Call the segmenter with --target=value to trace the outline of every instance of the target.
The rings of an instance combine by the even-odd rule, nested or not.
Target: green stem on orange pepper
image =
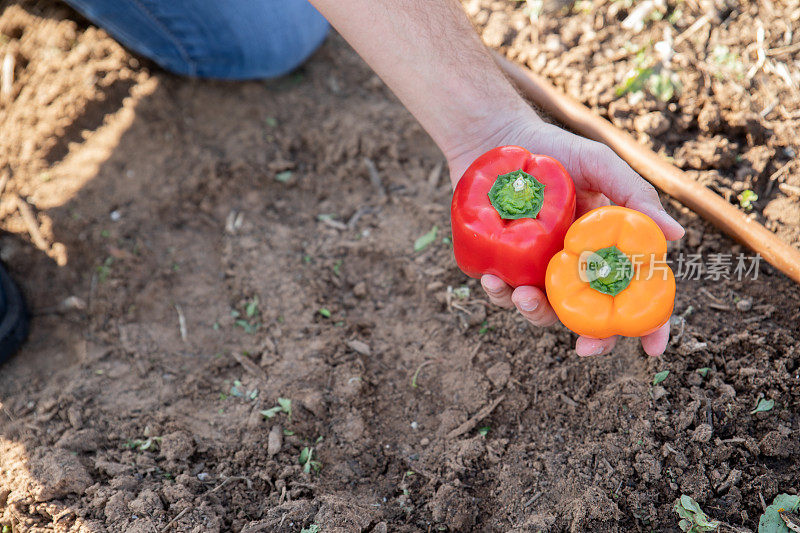
[[[633,269],[632,264],[628,257],[615,246],[612,246],[595,251],[587,260],[587,276],[590,281],[589,286],[602,293],[615,296],[628,287],[633,276]]]

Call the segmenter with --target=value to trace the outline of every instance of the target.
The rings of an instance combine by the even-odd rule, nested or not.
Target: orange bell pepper
[[[619,335],[637,337],[653,333],[669,319],[673,309],[676,287],[674,276],[666,261],[667,244],[664,235],[652,219],[640,212],[620,206],[610,206],[592,210],[577,220],[570,228],[565,236],[564,249],[550,260],[546,273],[546,294],[555,312],[564,325],[580,335],[598,339]]]

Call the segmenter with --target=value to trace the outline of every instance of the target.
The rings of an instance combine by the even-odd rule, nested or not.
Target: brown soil
[[[10,171],[2,202],[2,257],[22,284],[36,316],[32,336],[25,349],[0,371],[0,524],[16,531],[293,531],[316,524],[324,531],[678,531],[671,504],[681,493],[695,497],[710,516],[754,530],[764,501],[798,486],[800,290],[767,265],[756,281],[680,281],[675,336],[662,359],[648,359],[631,339],[603,359],[579,360],[572,351],[574,336],[563,328],[532,329],[518,315],[487,306],[476,284],[459,273],[446,242],[450,191],[442,156],[419,126],[344,42],[334,35],[300,71],[277,81],[239,83],[204,82],[173,77],[128,52],[60,4],[25,2],[2,8],[0,52],[16,57],[14,90],[0,108],[0,155]],[[634,103],[613,93],[629,59],[602,53],[626,40],[659,40],[665,21],[654,21],[633,38],[618,27],[630,7],[599,1],[590,13],[577,7],[531,25],[518,3],[468,1],[466,7],[490,43],[538,67],[562,86],[669,156],[734,202],[738,191],[750,187],[760,194],[754,213],[791,242],[800,243],[797,166],[785,168],[767,194],[768,178],[796,154],[798,98],[774,73],[759,72],[749,81],[708,77],[688,64],[680,73],[683,89],[675,107],[648,96]],[[779,46],[787,24],[798,34],[798,11],[776,1],[721,8],[720,19],[682,43],[703,53],[724,41],[732,49],[748,49],[756,19],[763,21],[768,49]],[[667,200],[667,206],[689,229],[673,252],[712,253],[739,249],[695,216]],[[35,241],[12,199],[16,194],[34,209],[42,239]],[[414,253],[413,242],[436,225],[440,231],[434,244]],[[292,414],[260,415],[280,398],[292,399]],[[688,0],[677,26],[686,29],[701,13]],[[316,468],[306,473],[297,460],[305,447],[313,447]],[[772,412],[749,414],[760,397],[776,400]],[[650,386],[654,372],[671,370],[663,384]],[[565,52],[544,37],[558,29]],[[451,292],[465,283],[472,291],[466,300]],[[770,94],[781,102],[761,118]],[[776,57],[796,69],[796,54]],[[373,186],[372,164],[383,188]]]

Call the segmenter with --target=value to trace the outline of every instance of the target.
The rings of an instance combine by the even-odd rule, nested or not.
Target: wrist
[[[519,144],[523,138],[529,143],[535,139],[539,130],[543,129],[547,125],[525,101],[518,97],[519,102],[508,102],[492,110],[487,108],[487,112],[483,119],[472,121],[449,140],[450,142],[440,146],[449,164],[451,173],[451,181],[454,188],[468,166],[478,157],[487,151],[493,148],[510,144]]]

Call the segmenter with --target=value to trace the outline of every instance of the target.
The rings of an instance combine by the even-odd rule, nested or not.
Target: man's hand
[[[609,205],[611,199],[615,204],[638,210],[650,216],[659,226],[668,240],[676,240],[682,237],[684,229],[665,212],[655,189],[635,172],[607,146],[569,133],[555,126],[544,123],[533,115],[521,120],[518,116],[507,120],[508,127],[500,129],[499,134],[474,143],[474,148],[465,148],[450,160],[451,180],[454,185],[472,161],[487,150],[500,145],[519,145],[533,153],[548,155],[562,162],[575,182],[577,199],[577,217],[596,207]],[[516,308],[532,325],[549,326],[559,321],[542,290],[531,286],[524,286],[513,289],[496,276],[484,275],[480,281],[492,303],[505,308]],[[612,351],[617,338],[597,339],[580,337],[575,347],[579,356],[602,355]],[[646,353],[655,356],[664,352],[669,338],[669,321],[655,332],[640,339]]]
[[[449,161],[453,185],[476,157],[497,146],[517,144],[535,153],[552,156],[564,164],[576,184],[579,214],[609,202],[639,210],[652,217],[671,241],[683,235],[682,227],[665,213],[654,189],[605,146],[573,135],[542,121],[506,79],[479,39],[457,0],[310,0],[382,78],[436,142]],[[504,307],[516,307],[534,325],[549,325],[557,320],[543,293],[534,287],[519,287],[513,291],[495,276],[484,276],[482,283],[493,302]],[[595,340],[580,337],[576,349],[580,355],[599,355],[612,350],[616,339]],[[641,340],[645,350],[652,355],[663,353],[668,339],[668,325]]]

